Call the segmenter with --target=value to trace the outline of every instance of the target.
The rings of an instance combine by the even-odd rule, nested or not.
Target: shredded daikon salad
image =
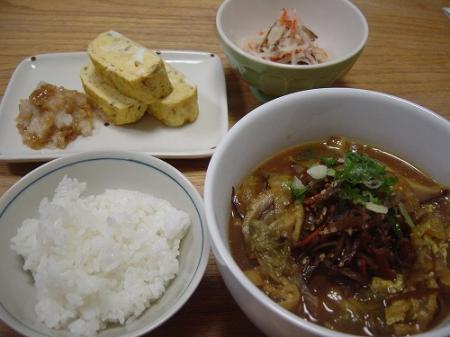
[[[262,59],[284,64],[301,65],[307,65],[323,63],[329,59],[328,53],[323,49],[317,46],[317,35],[301,23],[300,19],[297,16],[295,10],[290,15],[287,9],[283,8],[279,16],[267,30],[261,32],[256,36],[245,38],[242,45],[243,49],[253,55]]]

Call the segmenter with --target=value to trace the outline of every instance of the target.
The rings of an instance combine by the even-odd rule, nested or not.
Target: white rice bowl
[[[26,337],[65,337],[80,335],[94,335],[99,327],[98,337],[136,337],[155,329],[176,313],[195,291],[205,271],[209,254],[209,247],[201,197],[193,185],[177,170],[159,159],[143,154],[118,151],[100,151],[67,156],[42,165],[25,176],[0,198],[0,319]],[[153,212],[156,216],[153,229],[147,228],[141,207],[150,208],[148,202],[158,204],[160,210],[168,206],[159,199],[165,199],[180,212]],[[64,176],[75,178],[79,181],[67,180],[54,192]],[[63,229],[56,230],[58,219],[65,219]],[[100,214],[109,208],[110,214],[105,220]],[[142,199],[142,194],[155,196],[151,201]],[[190,225],[186,228],[184,212],[188,214]],[[76,200],[76,205],[66,206],[71,198]],[[84,184],[78,182],[86,182],[86,191],[79,197]],[[143,265],[157,260],[153,268]],[[86,225],[90,220],[95,220],[95,227]],[[184,224],[169,226],[179,220]],[[143,282],[148,292],[143,295]],[[10,247],[20,250],[22,257]],[[126,224],[125,229],[119,226],[119,222]],[[46,268],[46,274],[38,273]]]
[[[86,184],[65,176],[58,186],[51,202],[46,197],[40,202],[39,217],[25,220],[12,241],[12,248],[24,258],[24,269],[32,272],[37,290],[36,312],[39,320],[50,328],[65,328],[75,335],[88,337],[105,327],[107,322],[117,322],[123,324],[130,317],[138,317],[149,305],[163,294],[168,283],[179,272],[178,259],[180,241],[188,228],[190,220],[188,214],[175,208],[168,202],[140,192],[125,190],[107,190],[102,194],[82,197]]]

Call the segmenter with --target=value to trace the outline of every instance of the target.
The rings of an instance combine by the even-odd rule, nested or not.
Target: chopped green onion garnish
[[[327,166],[323,165],[317,165],[310,167],[307,171],[307,172],[312,178],[317,180],[325,178],[327,175],[327,170],[328,170]]]
[[[336,158],[330,157],[321,157],[320,159],[322,163],[328,166],[333,166],[337,164],[338,164],[338,160]]]
[[[401,213],[405,221],[411,228],[415,227],[415,225],[412,219],[406,209],[403,203],[401,202],[399,202],[398,206]]]
[[[375,212],[375,213],[386,214],[388,213],[388,209],[387,207],[383,205],[377,204],[371,202],[367,202],[366,204],[365,202],[365,207],[369,210]]]
[[[297,201],[302,202],[303,201],[308,190],[308,187],[304,186],[301,186],[295,183],[295,181],[290,181],[288,185],[291,191],[292,195],[292,196],[296,202]]]
[[[329,176],[333,177],[337,174],[336,173],[335,169],[329,168],[327,170],[327,176]]]

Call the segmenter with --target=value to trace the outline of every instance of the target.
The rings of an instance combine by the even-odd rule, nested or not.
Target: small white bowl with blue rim
[[[49,329],[37,320],[34,307],[36,303],[34,283],[31,274],[22,270],[23,261],[10,247],[10,241],[23,221],[28,218],[37,217],[39,204],[44,197],[52,197],[57,186],[65,175],[87,183],[86,195],[103,193],[107,189],[124,189],[138,191],[168,200],[174,207],[188,213],[191,219],[191,225],[181,243],[179,260],[180,266],[178,276],[171,281],[163,296],[134,321],[122,326],[116,325],[98,332],[98,337],[130,337],[139,336],[153,330],[174,315],[190,297],[197,287],[206,269],[209,253],[209,246],[202,198],[196,189],[182,173],[167,163],[154,157],[142,154],[118,151],[100,151],[73,155],[54,160],[37,168],[22,178],[0,198],[0,319],[19,333],[31,337],[43,337],[72,336],[66,331]]]

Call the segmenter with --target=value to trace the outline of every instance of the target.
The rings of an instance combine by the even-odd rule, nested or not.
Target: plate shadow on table
[[[176,168],[184,173],[205,171],[202,173],[206,173],[206,170],[209,164],[210,158],[209,156],[208,158],[204,158],[184,159],[162,159],[165,161]]]
[[[21,177],[25,176],[27,174],[36,168],[42,165],[45,162],[16,162],[14,163],[7,163],[6,165],[8,170],[11,175]]]
[[[185,173],[188,172],[202,171],[206,171],[209,164],[210,158],[187,159],[167,159],[161,158],[165,161],[179,170]],[[8,171],[11,175],[20,177],[24,176],[36,168],[51,160],[47,161],[25,162],[17,162],[5,163]]]

